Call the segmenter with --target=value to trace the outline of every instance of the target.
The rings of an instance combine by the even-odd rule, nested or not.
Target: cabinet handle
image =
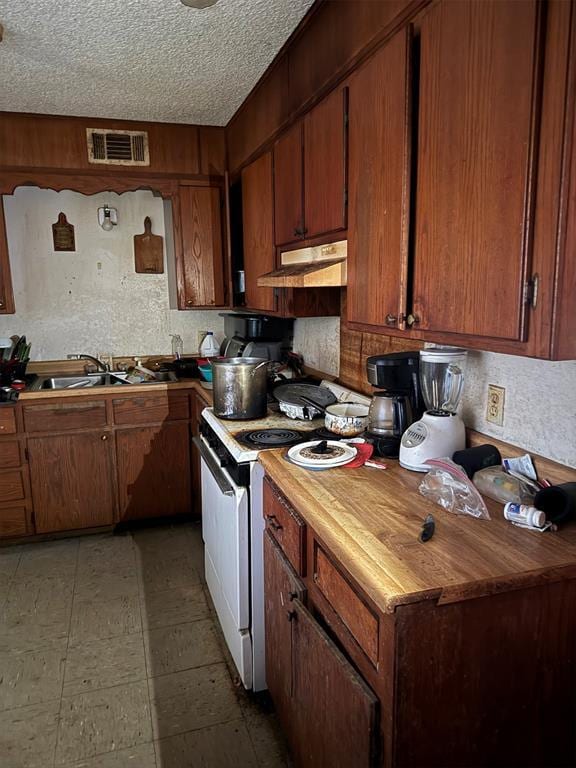
[[[389,313],[389,314],[386,315],[385,321],[387,325],[391,326],[396,325],[398,321],[398,317],[395,315]]]
[[[267,521],[269,525],[273,530],[278,531],[282,529],[283,527],[278,521],[276,517],[272,515],[273,516],[266,516]]]
[[[106,441],[108,440],[108,436],[106,435],[102,435],[101,438],[102,441]]]
[[[409,314],[406,319],[406,324],[410,327],[419,323],[420,323],[420,319],[417,315]]]
[[[188,299],[187,301],[186,299],[186,304],[187,306],[191,306],[193,305],[193,301],[192,299]]]
[[[0,308],[3,308],[4,306],[4,302],[2,301],[0,301]]]
[[[302,232],[299,228],[294,228],[294,233],[293,231],[294,236],[299,236],[303,233]]]
[[[287,618],[289,622],[293,621],[296,617],[296,611],[292,610],[288,610],[290,611],[287,611]]]

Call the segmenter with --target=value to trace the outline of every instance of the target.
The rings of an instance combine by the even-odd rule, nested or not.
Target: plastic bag
[[[448,458],[428,460],[428,464],[434,467],[426,474],[419,487],[419,492],[445,509],[456,514],[465,514],[481,519],[490,519],[490,515],[480,494],[461,467]]]
[[[530,505],[534,502],[535,491],[528,479],[524,481],[507,473],[500,467],[493,466],[483,469],[475,473],[473,478],[473,482],[480,492],[491,498],[504,504],[510,502]]]

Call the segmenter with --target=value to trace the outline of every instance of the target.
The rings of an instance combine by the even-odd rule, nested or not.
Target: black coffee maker
[[[424,407],[419,380],[419,352],[399,352],[385,355],[373,356],[367,359],[367,376],[369,383],[380,389],[374,393],[370,407],[368,430],[366,437],[374,446],[375,455],[397,458],[399,453],[401,437],[408,426],[421,417]]]

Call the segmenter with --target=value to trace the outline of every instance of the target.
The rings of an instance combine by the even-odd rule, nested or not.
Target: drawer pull
[[[108,440],[108,436],[106,435],[102,435],[101,438],[102,441],[106,441]]]
[[[294,610],[291,610],[287,611],[287,618],[289,622],[293,621],[296,617],[296,611]]]
[[[267,521],[269,525],[273,530],[277,531],[282,530],[283,526],[278,522],[277,518],[273,515],[271,516],[267,516]]]

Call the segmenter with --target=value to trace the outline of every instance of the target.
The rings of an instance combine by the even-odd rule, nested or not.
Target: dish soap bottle
[[[183,355],[183,341],[180,335],[176,334],[171,334],[172,338],[172,352],[174,359],[179,360]]]
[[[207,358],[210,357],[214,357],[219,355],[219,348],[216,342],[212,331],[208,331],[205,336],[200,346],[200,355]]]

